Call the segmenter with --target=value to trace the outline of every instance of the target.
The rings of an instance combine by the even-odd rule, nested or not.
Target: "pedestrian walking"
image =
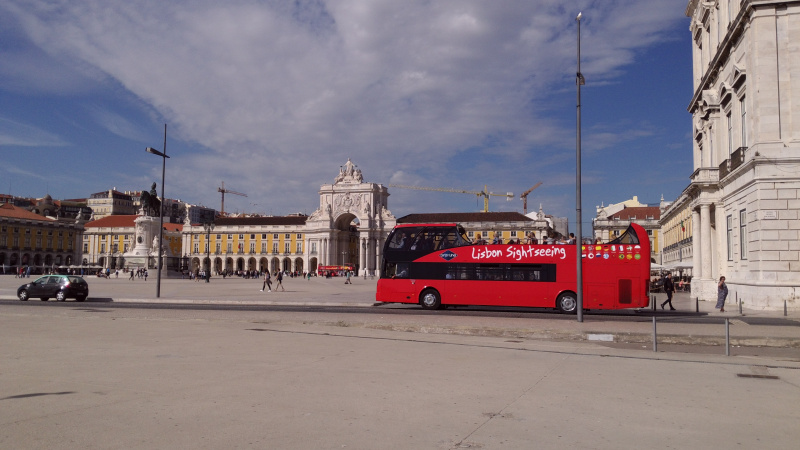
[[[671,310],[675,310],[672,304],[672,297],[675,290],[674,284],[669,273],[665,277],[664,285],[663,285],[665,292],[667,295],[667,300],[660,305],[663,311],[665,304],[669,304]]]
[[[721,311],[719,312],[724,312],[724,306],[728,293],[728,289],[725,283],[726,278],[722,275],[718,284],[718,294],[717,303],[715,307]]]
[[[147,281],[148,273],[147,269],[144,269],[143,273],[144,279],[144,281]]]
[[[349,271],[346,271],[346,279],[345,284],[352,284],[351,279],[351,271],[347,270]]]
[[[265,271],[264,276],[262,288],[260,291],[263,292],[265,288],[268,288],[268,292],[271,292],[271,282],[270,275],[269,271]]]
[[[130,275],[129,280],[134,280],[135,271],[131,269],[130,271]]]
[[[277,281],[276,288],[276,292],[280,286],[281,291],[285,291],[285,289],[282,284],[283,275],[283,271],[279,271],[276,276]]]

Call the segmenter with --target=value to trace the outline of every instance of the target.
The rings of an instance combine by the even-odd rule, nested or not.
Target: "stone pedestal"
[[[126,267],[131,268],[147,267],[152,272],[158,268],[158,247],[159,227],[160,219],[157,217],[146,216],[142,215],[135,220],[135,226],[134,247],[129,251],[123,254]],[[170,263],[174,258],[170,251],[169,246],[163,244],[162,255],[162,278],[170,276]]]

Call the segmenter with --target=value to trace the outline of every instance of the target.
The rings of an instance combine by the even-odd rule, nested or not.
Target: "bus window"
[[[640,243],[636,232],[630,225],[627,230],[619,237],[607,243],[608,244],[628,244],[635,245]]]
[[[408,263],[399,263],[387,262],[385,266],[383,276],[387,278],[408,278]]]
[[[409,249],[417,237],[422,227],[406,227],[395,230],[395,231],[388,241],[388,249],[405,250]]]

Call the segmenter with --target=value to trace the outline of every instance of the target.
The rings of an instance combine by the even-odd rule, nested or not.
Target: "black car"
[[[32,282],[26,284],[19,287],[17,293],[18,298],[22,301],[27,301],[30,297],[39,298],[44,301],[54,296],[59,301],[64,301],[68,298],[74,298],[80,302],[84,301],[88,296],[89,290],[87,282],[81,276],[63,275],[47,275],[38,278]]]

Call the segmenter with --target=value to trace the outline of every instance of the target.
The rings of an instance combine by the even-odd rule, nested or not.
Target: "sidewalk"
[[[438,334],[495,336],[547,340],[587,341],[591,340],[635,344],[652,344],[653,316],[657,319],[658,344],[725,346],[725,318],[729,318],[731,346],[800,348],[800,312],[791,310],[785,318],[782,311],[767,311],[744,309],[740,316],[738,305],[728,302],[725,313],[718,313],[713,302],[697,302],[686,293],[676,293],[672,301],[677,311],[656,309],[586,312],[582,323],[577,322],[576,316],[566,316],[544,309],[494,308],[503,311],[502,315],[481,313],[487,308],[456,308],[443,311],[425,311],[414,305],[375,304],[376,279],[353,278],[353,285],[347,285],[340,278],[284,279],[285,292],[272,291],[261,292],[262,280],[234,278],[212,278],[209,283],[184,279],[163,279],[161,283],[161,298],[155,298],[156,278],[131,281],[121,275],[118,279],[87,277],[90,287],[90,296],[86,303],[152,303],[290,306],[353,307],[386,310],[386,314],[337,313],[314,311],[282,315],[283,323],[297,323],[353,326],[362,328]],[[0,277],[0,300],[16,300],[16,288],[30,279],[23,280],[8,275]],[[655,294],[657,305],[666,300],[666,294]],[[396,309],[404,309],[401,315]]]

